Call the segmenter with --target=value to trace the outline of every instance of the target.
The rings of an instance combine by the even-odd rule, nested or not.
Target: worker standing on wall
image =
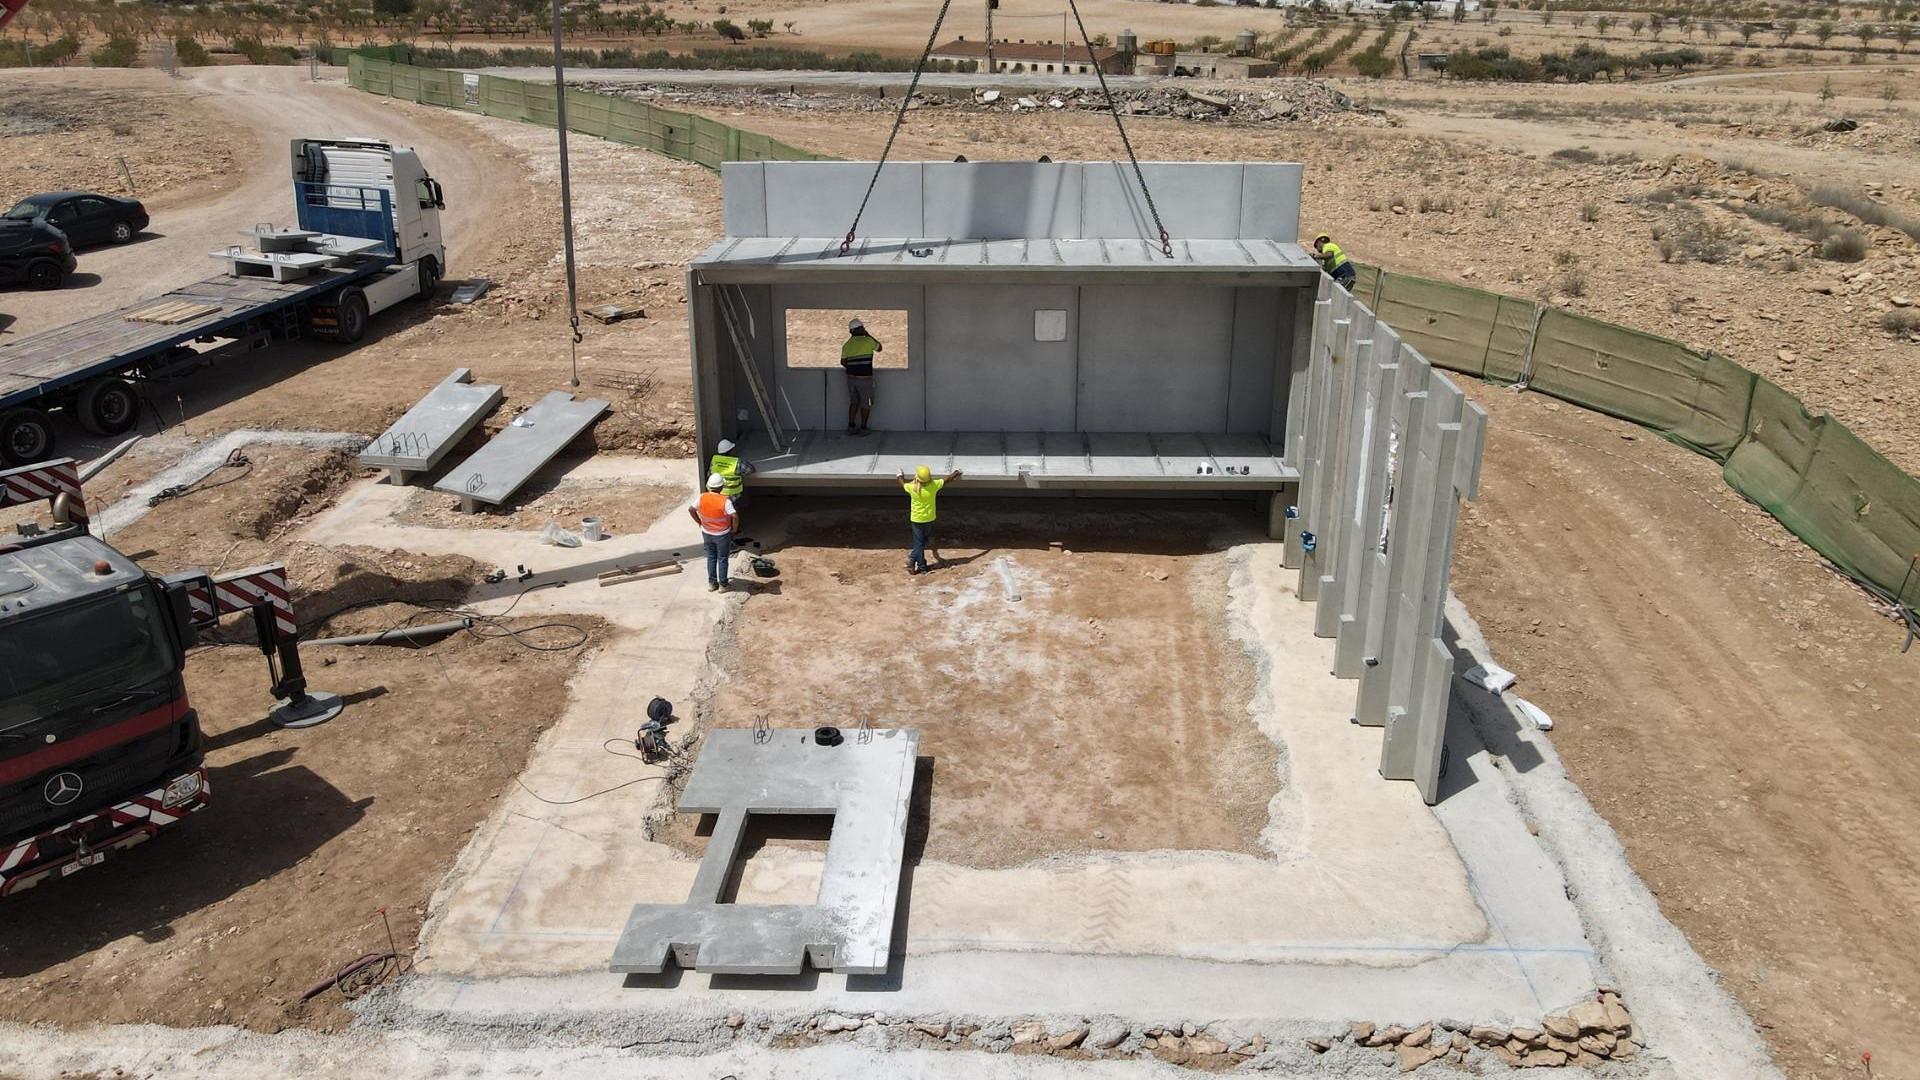
[[[689,512],[702,530],[710,592],[727,589],[729,582],[729,566],[733,538],[738,521],[733,501],[724,494],[725,478],[717,473],[708,476],[706,491],[700,495],[695,506],[689,508]]]
[[[929,570],[925,552],[933,546],[933,528],[936,517],[936,497],[944,486],[960,478],[962,474],[957,468],[942,479],[934,479],[928,466],[922,464],[916,468],[915,478],[910,482],[903,472],[895,475],[910,499],[911,548],[908,558],[908,570],[910,574],[921,574]],[[935,558],[940,559],[936,549]]]
[[[1353,288],[1357,274],[1355,267],[1339,245],[1333,242],[1328,234],[1322,233],[1314,238],[1314,250],[1325,271],[1338,283],[1349,290]]]
[[[849,337],[842,347],[840,363],[845,371],[849,395],[848,434],[866,436],[873,404],[873,357],[883,349],[883,345],[868,332],[859,318],[849,320]]]
[[[732,501],[736,520],[744,507],[744,477],[754,471],[751,464],[733,455],[737,445],[730,440],[723,439],[719,443],[710,463],[709,474],[721,476],[725,482],[721,493]]]

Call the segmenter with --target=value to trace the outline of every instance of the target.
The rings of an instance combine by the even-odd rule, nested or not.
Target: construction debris
[[[613,303],[609,303],[589,308],[583,309],[583,313],[604,325],[612,324],[631,318],[646,318],[645,309],[638,307],[627,307]]]
[[[1363,106],[1324,81],[1301,78],[1258,80],[1258,89],[1221,88],[1190,89],[1164,84],[1114,91],[1114,103],[1122,114],[1236,124],[1306,123],[1387,126],[1385,111]],[[595,91],[650,102],[735,108],[756,106],[803,111],[844,112],[893,112],[899,102],[865,94],[834,92],[798,92],[795,88],[774,89],[590,83],[582,85]],[[1000,90],[980,90],[958,96],[932,91],[915,92],[912,109],[942,109],[1015,113],[1057,109],[1106,110],[1106,101],[1098,88],[1074,86],[1009,98]]]

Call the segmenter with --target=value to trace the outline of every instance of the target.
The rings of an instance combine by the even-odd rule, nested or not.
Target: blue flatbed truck
[[[255,249],[236,246],[208,254],[227,263],[226,273],[71,324],[0,345],[0,461],[17,466],[53,458],[56,436],[51,414],[61,412],[94,434],[117,435],[139,422],[143,381],[169,377],[280,341],[306,336],[352,344],[364,337],[370,317],[413,297],[429,297],[446,267],[438,217],[445,195],[412,150],[375,139],[293,139],[290,160],[297,226],[254,226]]]

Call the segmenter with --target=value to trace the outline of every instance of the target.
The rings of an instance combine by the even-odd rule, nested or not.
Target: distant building
[[[1087,45],[1051,41],[997,40],[993,42],[993,70],[999,73],[1092,74],[1094,62],[1107,74],[1129,74],[1132,69],[1131,57],[1119,49],[1097,46],[1092,49],[1094,60],[1089,62]],[[971,62],[981,71],[986,71],[987,44],[981,40],[969,40],[964,36],[934,49],[929,58],[937,63],[945,61],[958,65]]]

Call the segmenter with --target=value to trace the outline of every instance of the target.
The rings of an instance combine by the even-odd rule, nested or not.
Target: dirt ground
[[[500,507],[481,506],[475,513],[459,513],[457,499],[443,493],[419,490],[394,517],[400,524],[447,528],[500,529],[538,527],[550,518],[562,527],[578,534],[583,516],[592,515],[601,519],[603,532],[609,536],[641,533],[689,494],[690,488],[603,481],[577,481],[537,478],[522,488],[508,504]]]
[[[905,516],[870,506],[789,517],[784,501],[772,501],[773,520],[753,527],[782,571],[775,586],[755,588],[735,617],[709,715],[768,718],[775,726],[813,726],[824,716],[918,729],[932,767],[926,857],[980,867],[1006,867],[1065,853],[1165,849],[1264,852],[1258,841],[1275,789],[1275,747],[1249,719],[1252,663],[1231,639],[1225,616],[1226,546],[1261,537],[1249,519],[1205,508],[1022,511],[997,504],[958,504],[943,514],[937,538],[945,563],[924,577],[905,574]],[[1008,601],[1004,575],[1010,575],[1020,600]],[[814,645],[797,656],[791,644],[803,639]]]
[[[507,638],[460,635],[422,649],[307,647],[302,653],[311,687],[344,696],[346,713],[319,728],[284,732],[262,719],[272,703],[266,661],[253,646],[203,646],[190,653],[185,678],[206,735],[212,805],[156,839],[82,875],[10,898],[0,937],[0,1013],[17,1022],[233,1023],[266,1031],[293,1025],[336,1029],[350,1018],[337,991],[300,1003],[301,992],[365,952],[387,950],[384,908],[403,952],[411,947],[439,879],[521,768],[552,712],[524,709],[524,701],[559,698],[582,651],[534,652]],[[462,597],[480,569],[465,559],[269,543],[284,527],[323,507],[350,471],[342,455],[279,447],[248,447],[253,466],[219,470],[193,492],[163,503],[116,537],[116,546],[158,572],[193,565],[234,569],[272,555],[287,562],[303,624],[385,596],[427,601]],[[383,629],[417,612],[410,605],[378,604],[320,624],[328,633]],[[528,632],[536,644],[565,644],[578,634],[553,628]],[[248,639],[245,619],[234,616],[209,639]]]
[[[46,80],[28,80],[7,72],[0,82],[0,199],[10,206],[19,197],[38,191],[76,189],[139,198],[151,209],[185,203],[221,189],[238,160],[246,154],[248,137],[223,122],[205,97],[158,73],[77,71],[61,71],[58,92],[49,92]]]

